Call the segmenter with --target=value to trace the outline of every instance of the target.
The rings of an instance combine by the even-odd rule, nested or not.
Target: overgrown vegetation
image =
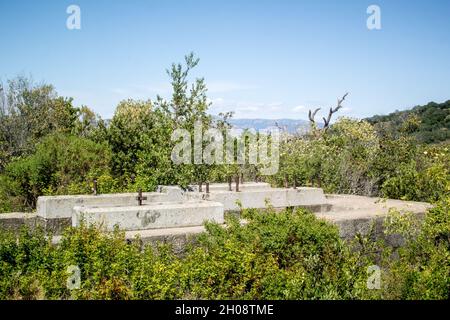
[[[443,103],[438,103],[430,102],[429,104],[412,108],[411,110],[397,111],[388,115],[377,115],[367,119],[368,122],[374,125],[381,132],[386,132],[392,135],[398,135],[406,131],[420,142],[427,143],[437,143],[450,140],[450,100]]]
[[[141,248],[138,240],[128,244],[120,231],[108,235],[93,227],[68,229],[57,247],[39,230],[23,230],[19,237],[0,231],[0,299],[70,299],[172,299],[176,298],[227,299],[341,299],[392,298],[397,299],[450,298],[450,146],[448,140],[448,103],[434,104],[367,120],[342,118],[322,129],[313,124],[310,133],[302,135],[285,135],[281,144],[279,172],[272,176],[263,177],[257,165],[174,165],[170,157],[174,144],[169,137],[176,128],[192,131],[195,122],[200,121],[206,129],[212,127],[222,130],[228,127],[229,113],[213,119],[208,113],[207,89],[203,78],[190,81],[190,73],[199,61],[191,54],[186,57],[184,64],[174,64],[167,72],[171,80],[173,93],[171,98],[142,101],[128,100],[120,102],[111,121],[104,121],[86,106],[74,107],[71,99],[58,96],[52,85],[35,85],[29,80],[19,77],[0,87],[0,212],[34,210],[38,195],[90,193],[95,178],[100,193],[143,190],[152,191],[160,184],[186,184],[210,181],[226,182],[231,175],[244,174],[245,179],[261,178],[275,185],[320,186],[328,193],[344,193],[432,202],[435,206],[420,224],[410,216],[393,214],[387,222],[387,231],[404,234],[405,246],[393,254],[385,245],[360,238],[354,243],[343,242],[339,237],[337,228],[317,219],[305,210],[261,213],[251,209],[243,212],[249,223],[245,225],[230,217],[226,229],[210,223],[195,247],[188,249],[183,257],[176,256],[169,247]],[[367,267],[375,263],[383,267],[382,289],[367,290]],[[77,291],[67,289],[67,268],[71,265],[80,266],[82,285]]]
[[[345,193],[434,202],[449,195],[450,155],[448,142],[437,145],[423,144],[417,139],[426,128],[446,128],[448,104],[430,104],[424,107],[417,107],[410,112],[403,112],[366,121],[343,118],[331,125],[329,119],[325,130],[317,128],[312,120],[312,130],[306,135],[287,135],[281,145],[280,169],[277,175],[264,178],[257,165],[174,165],[170,156],[175,144],[169,137],[174,130],[180,128],[193,132],[194,123],[201,121],[205,130],[212,127],[223,130],[229,127],[228,119],[232,114],[228,113],[213,119],[207,112],[209,106],[206,84],[201,77],[190,82],[190,73],[200,61],[191,54],[186,56],[184,64],[174,64],[167,70],[173,89],[172,97],[167,100],[157,96],[155,100],[141,101],[127,100],[120,102],[112,119],[107,123],[87,107],[73,107],[72,99],[58,96],[53,87],[48,85],[34,85],[32,81],[22,77],[9,81],[6,86],[0,86],[0,212],[33,210],[38,196],[42,195],[91,193],[94,178],[101,193],[142,190],[151,192],[160,184],[178,184],[182,186],[207,181],[227,181],[231,175],[244,174],[245,179],[263,178],[278,186],[289,184],[320,186],[329,193]]]
[[[51,85],[34,85],[31,80],[21,77],[8,81],[6,86],[0,86],[0,212],[33,210],[38,195],[91,193],[94,178],[101,193],[124,191],[134,191],[141,187],[144,191],[152,191],[160,184],[177,184],[185,186],[193,181],[204,179],[208,168],[201,166],[173,164],[170,156],[175,143],[169,138],[177,127],[192,131],[195,121],[202,121],[204,128],[224,126],[227,115],[214,121],[206,112],[209,105],[206,96],[206,87],[203,79],[196,79],[190,84],[188,72],[198,64],[198,59],[191,54],[185,57],[185,64],[174,64],[167,72],[172,82],[173,96],[169,101],[158,96],[154,101],[141,101],[127,100],[120,102],[112,119],[107,123],[85,106],[78,108],[74,107],[71,99],[59,97]]]
[[[387,222],[389,232],[402,232],[406,240],[405,246],[397,252],[398,258],[392,260],[389,248],[361,237],[354,243],[347,243],[340,239],[337,227],[317,219],[314,215],[303,210],[276,212],[271,210],[261,213],[250,209],[243,213],[249,223],[242,226],[236,218],[227,218],[227,229],[212,223],[206,225],[207,232],[200,236],[195,246],[190,246],[182,256],[175,255],[169,246],[141,247],[139,238],[129,244],[124,238],[124,233],[118,231],[108,234],[94,227],[71,228],[66,231],[59,245],[52,245],[51,240],[38,231],[23,230],[19,238],[6,233],[0,233],[0,299],[447,299],[450,293],[450,225],[449,204],[448,200],[432,209],[420,229],[412,216],[394,214]],[[380,265],[382,269],[380,289],[368,289],[368,267],[375,264]],[[67,284],[73,275],[68,266],[78,266],[80,270],[80,288],[70,289]],[[384,252],[381,260],[376,252]]]
[[[401,234],[406,240],[405,245],[398,250],[398,259],[392,259],[386,257],[384,263],[385,268],[384,285],[383,290],[378,296],[389,299],[450,299],[450,200],[447,196],[446,200],[439,201],[434,208],[429,210],[423,221],[418,220],[418,216],[394,214],[386,221],[387,232]]]
[[[326,132],[315,129],[309,136],[295,136],[287,138],[281,146],[280,170],[278,174],[269,178],[273,183],[282,186],[287,180],[290,185],[294,185],[294,179],[300,185],[319,186],[329,193],[339,193],[386,197],[396,199],[434,202],[449,196],[450,192],[450,144],[432,145],[419,144],[415,139],[409,135],[392,136],[382,135],[369,123],[365,121],[341,118]]]

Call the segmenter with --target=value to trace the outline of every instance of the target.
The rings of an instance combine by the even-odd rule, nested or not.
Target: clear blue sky
[[[308,108],[334,106],[337,97],[349,90],[349,96],[342,114],[358,117],[390,112],[433,101],[440,102],[450,99],[450,1],[415,1],[411,0],[369,1],[324,1],[320,0],[300,1],[263,1],[259,0],[185,1],[54,0],[44,1],[0,0],[0,77],[3,81],[19,74],[33,76],[34,80],[53,84],[61,95],[74,97],[77,105],[86,104],[106,118],[111,117],[118,102],[126,98],[154,98],[157,93],[168,97],[170,86],[165,70],[173,62],[181,61],[186,53],[193,51],[202,59],[192,76],[205,76],[209,89],[209,96],[213,104],[212,113],[229,110],[236,111],[236,117],[267,118],[306,118]],[[367,6],[377,4],[381,9],[381,30],[368,30],[366,26]],[[71,3],[81,7],[81,30],[66,29],[67,8]]]

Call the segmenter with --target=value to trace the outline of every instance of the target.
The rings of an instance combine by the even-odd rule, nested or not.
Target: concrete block
[[[7,230],[15,232],[19,232],[22,227],[25,226],[32,228],[36,227],[37,223],[37,215],[33,213],[28,213],[17,212],[13,213],[0,213],[0,229]]]
[[[305,188],[291,189],[271,188],[273,189],[248,190],[239,192],[221,191],[217,191],[206,194],[193,193],[189,195],[192,198],[198,197],[196,198],[223,203],[225,211],[235,211],[240,209],[236,202],[239,201],[244,209],[251,208],[266,208],[268,204],[276,208],[309,206],[323,204],[327,203],[323,190],[319,188]]]
[[[118,206],[132,206],[137,205],[137,193],[122,193],[120,194],[81,195],[47,196],[42,196],[38,198],[37,205],[37,215],[45,219],[64,218],[71,218],[73,206],[95,206],[99,207]],[[183,197],[180,188],[174,187],[165,187],[160,190],[163,192],[147,192],[142,194],[148,199],[143,201],[143,204],[148,204],[156,202],[181,201]]]
[[[210,201],[187,201],[185,202],[163,202],[139,206],[117,207],[74,207],[72,218],[72,226],[79,226],[82,220],[89,224],[96,224],[109,231],[113,230],[115,225],[118,225],[120,229],[128,231],[178,227],[199,226],[206,221],[213,221],[219,223],[224,223],[224,215],[223,204]]]
[[[157,193],[162,193],[167,195],[167,201],[183,201],[185,192],[178,186],[169,186],[159,185],[157,189]]]
[[[271,188],[271,187],[269,183],[261,182],[243,182],[245,183],[239,185],[239,189],[242,191],[257,190],[267,190]],[[228,191],[229,187],[228,183],[214,183],[209,185],[210,192],[224,191]],[[191,185],[190,187],[194,192],[198,192],[199,187],[197,186],[199,185]],[[236,186],[234,181],[233,180],[232,186],[232,190],[236,190],[235,189]],[[206,186],[207,185],[203,184],[203,192],[207,191],[206,190]]]
[[[395,209],[401,213],[411,213],[421,222],[426,213],[433,206],[427,203],[375,198],[351,195],[327,195],[327,200],[332,207],[330,211],[326,212],[319,212],[315,215],[337,225],[339,228],[341,238],[348,240],[352,239],[358,234],[366,236],[372,231],[373,240],[380,239],[384,239],[387,244],[395,248],[401,246],[404,240],[401,236],[397,234],[389,235],[385,234],[384,222],[391,209]]]

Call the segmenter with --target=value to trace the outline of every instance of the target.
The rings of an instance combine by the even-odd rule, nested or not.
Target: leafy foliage
[[[124,234],[117,231],[107,235],[94,227],[83,226],[67,230],[58,246],[52,245],[51,240],[38,231],[34,233],[24,229],[18,240],[13,236],[4,233],[0,233],[0,299],[34,299],[38,298],[55,299],[173,299],[188,298],[211,299],[332,299],[355,298],[363,293],[365,270],[361,258],[340,240],[337,228],[317,219],[310,213],[304,211],[266,212],[262,214],[253,210],[245,213],[249,223],[243,226],[234,218],[229,218],[227,229],[215,224],[208,224],[206,233],[201,235],[196,246],[191,246],[183,256],[175,256],[169,247],[160,245],[155,248],[148,246],[142,249],[138,240],[128,243],[124,240]],[[81,285],[79,289],[69,290],[66,285],[68,277],[67,267],[78,266],[81,272]]]
[[[97,144],[91,140],[60,134],[46,136],[36,147],[36,152],[29,156],[21,158],[7,165],[3,178],[0,183],[0,190],[12,197],[20,204],[19,208],[23,210],[34,206],[38,196],[45,194],[65,194],[70,193],[86,193],[90,189],[89,182],[95,177],[108,172],[110,153],[106,145]]]
[[[184,187],[196,180],[204,181],[224,176],[225,166],[174,164],[170,158],[175,143],[169,138],[175,129],[182,128],[192,132],[196,122],[201,121],[204,129],[225,124],[227,115],[215,121],[206,112],[209,106],[206,95],[207,90],[203,79],[199,78],[189,84],[189,73],[200,61],[191,53],[185,57],[184,64],[174,64],[167,72],[171,80],[173,95],[169,101],[158,96],[154,101],[136,101],[131,99],[120,102],[110,123],[105,122],[87,107],[76,108],[72,106],[72,100],[58,96],[51,85],[34,85],[31,80],[22,77],[9,81],[7,89],[0,85],[0,212],[20,210],[32,210],[39,195],[91,193],[93,179],[97,179],[98,193],[125,191],[135,191],[139,188],[145,191],[153,191],[159,184],[178,184]]]
[[[37,142],[42,138],[51,133],[71,133],[74,128],[77,118],[78,109],[72,106],[72,99],[68,98],[58,97],[54,89],[51,85],[34,85],[32,81],[24,77],[19,77],[9,81],[6,88],[0,82],[0,139],[1,145],[0,150],[0,171],[11,158],[32,153]]]
[[[316,128],[306,135],[286,135],[281,143],[279,171],[277,175],[262,177],[262,165],[246,164],[174,164],[170,158],[175,142],[169,138],[175,129],[185,129],[192,134],[196,122],[202,123],[203,129],[214,128],[223,131],[230,127],[229,119],[233,114],[227,113],[213,119],[208,113],[207,87],[203,78],[191,79],[191,72],[200,62],[192,53],[186,56],[183,63],[173,64],[167,71],[172,87],[172,96],[168,100],[158,96],[153,100],[141,101],[128,99],[120,102],[112,119],[107,123],[85,106],[77,108],[72,105],[72,99],[59,97],[51,85],[36,85],[30,80],[20,76],[0,88],[0,211],[33,210],[37,195],[91,193],[93,179],[97,179],[98,193],[144,190],[153,191],[160,184],[177,184],[185,187],[189,184],[210,181],[226,182],[229,178],[243,174],[245,180],[259,178],[278,186],[290,185],[322,187],[327,193],[345,193],[434,202],[449,194],[449,143],[433,146],[420,144],[422,133],[447,131],[448,103],[423,106],[382,117],[378,116],[363,121],[341,118],[327,130]],[[243,136],[248,140],[251,134],[244,131]],[[248,147],[244,156],[248,157]]]
[[[409,110],[401,111],[397,111],[388,115],[382,116],[374,116],[367,119],[370,123],[375,125],[378,130],[385,132],[390,135],[398,135],[402,133],[406,133],[416,138],[418,141],[426,143],[438,143],[450,139],[450,100],[440,104],[431,102],[423,106],[417,106]]]
[[[341,118],[326,133],[319,131],[314,131],[309,135],[291,137],[283,142],[281,146],[280,169],[279,173],[269,179],[276,185],[283,185],[286,177],[291,186],[296,179],[298,185],[321,186],[327,193],[340,193],[387,197],[397,199],[435,202],[448,196],[450,191],[450,156],[448,144],[434,145],[426,145],[418,144],[416,140],[408,135],[402,135],[395,137],[386,135],[366,121]]]
[[[169,245],[142,246],[139,237],[130,242],[125,241],[124,233],[117,230],[107,234],[93,226],[67,229],[58,245],[52,244],[52,240],[39,230],[31,231],[24,228],[18,238],[5,232],[0,233],[0,299],[448,299],[450,288],[449,276],[450,272],[450,203],[448,199],[429,211],[422,223],[413,216],[395,212],[386,220],[387,234],[401,234],[405,240],[404,246],[396,250],[393,260],[393,250],[382,243],[373,242],[367,237],[358,236],[354,242],[345,242],[340,239],[337,227],[317,218],[304,210],[276,212],[269,208],[263,212],[247,209],[243,213],[248,223],[243,224],[233,217],[227,218],[227,228],[211,223],[206,224],[206,231],[181,255],[175,255]],[[373,290],[367,289],[368,267],[376,264],[381,267],[381,289]],[[69,289],[66,282],[73,275],[67,271],[69,266],[77,266],[80,271],[80,288]]]
[[[450,215],[449,101],[442,104],[433,103],[384,116],[376,116],[366,120],[342,118],[325,130],[314,128],[307,135],[285,136],[281,144],[279,172],[264,179],[275,185],[321,186],[327,193],[347,193],[431,202],[435,204],[421,223],[408,215],[393,213],[387,222],[387,231],[404,236],[405,246],[397,251],[359,236],[355,244],[341,241],[337,228],[302,210],[276,213],[270,208],[263,213],[251,209],[242,212],[249,223],[241,224],[236,218],[228,217],[226,229],[214,224],[206,224],[206,231],[182,257],[174,254],[169,246],[141,247],[139,240],[127,243],[122,232],[103,233],[97,228],[84,226],[66,231],[60,244],[55,246],[41,230],[23,230],[19,237],[0,231],[0,299],[179,299],[188,298],[211,299],[354,299],[358,298],[421,299],[444,299],[450,297]],[[181,64],[173,64],[168,71],[173,91],[169,101],[160,97],[146,101],[127,100],[120,102],[110,122],[104,121],[86,106],[74,107],[71,98],[59,97],[51,85],[36,85],[29,79],[19,77],[0,87],[0,212],[32,210],[39,195],[90,193],[95,178],[100,193],[143,190],[150,191],[160,184],[177,184],[184,186],[192,182],[227,181],[230,176],[245,174],[247,178],[261,177],[259,165],[174,165],[170,156],[175,143],[169,139],[174,130],[182,128],[192,133],[195,122],[201,122],[204,128],[227,129],[231,113],[222,114],[218,120],[208,114],[207,87],[202,77],[189,81],[191,72],[200,61],[190,53]],[[377,262],[383,267],[383,287],[380,291],[366,290],[367,267]],[[67,289],[67,266],[79,265],[82,281],[81,289]]]
[[[381,297],[389,299],[448,299],[450,295],[450,196],[441,201],[427,213],[423,222],[417,221],[417,217],[409,215],[401,215],[394,213],[391,219],[386,222],[390,233],[401,233],[407,242],[398,250],[398,259],[384,260],[384,268],[388,270],[385,278],[383,291],[381,293]]]

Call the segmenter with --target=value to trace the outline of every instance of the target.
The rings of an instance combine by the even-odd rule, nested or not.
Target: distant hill
[[[420,142],[427,143],[438,143],[443,141],[450,140],[450,100],[443,103],[439,103],[431,102],[426,105],[421,106],[417,106],[409,110],[400,111],[396,111],[387,115],[378,115],[365,119],[373,124],[379,129],[393,133],[407,130],[406,131],[417,138]],[[411,128],[405,128],[405,125],[409,125]]]
[[[308,120],[284,119],[236,119],[232,118],[227,120],[234,128],[241,129],[254,129],[258,131],[278,126],[280,128],[290,133],[303,133],[308,131],[310,126]],[[106,126],[110,126],[109,125],[112,119],[104,119]],[[318,123],[319,127],[323,127],[322,123]],[[218,116],[214,118],[219,119]]]
[[[261,130],[277,126],[290,133],[304,132],[309,129],[309,121],[304,120],[286,119],[232,119],[234,118],[228,120],[235,128],[244,129],[250,129]]]

